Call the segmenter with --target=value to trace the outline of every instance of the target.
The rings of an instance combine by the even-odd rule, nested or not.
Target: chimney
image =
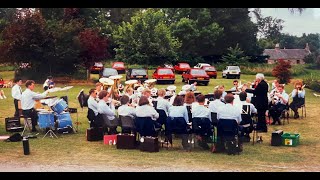
[[[275,50],[280,50],[280,47],[278,42],[275,46]]]
[[[305,50],[309,53],[311,53],[309,47],[308,43],[306,43],[306,45]]]

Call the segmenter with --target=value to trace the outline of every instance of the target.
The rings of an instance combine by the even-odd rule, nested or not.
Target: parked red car
[[[119,74],[124,74],[125,72],[125,67],[124,62],[113,62],[112,64],[112,68],[117,70]]]
[[[94,62],[94,63],[90,68],[91,73],[99,74],[101,70],[102,71],[104,67],[104,66],[102,62]]]
[[[153,79],[157,79],[157,83],[162,82],[167,82],[173,84],[174,84],[175,80],[175,75],[171,69],[170,68],[166,68],[158,67],[155,71],[152,76]]]
[[[210,78],[207,74],[205,70],[202,69],[192,68],[189,70],[187,70],[187,72],[182,74],[182,82],[188,82],[186,83],[191,84],[195,82],[196,81],[198,83],[202,83],[207,86],[210,80]]]
[[[187,63],[178,63],[178,64],[174,66],[175,71],[178,73],[186,72],[186,71],[190,69],[190,65]]]
[[[209,77],[212,78],[212,77],[216,79],[217,77],[217,72],[215,67],[213,66],[204,66],[200,69],[204,69]]]

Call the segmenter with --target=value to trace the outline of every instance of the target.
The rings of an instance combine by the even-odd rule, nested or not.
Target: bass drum
[[[55,115],[57,116],[57,131],[60,133],[72,133],[73,131],[73,129],[71,117],[69,112],[64,112],[60,114]]]

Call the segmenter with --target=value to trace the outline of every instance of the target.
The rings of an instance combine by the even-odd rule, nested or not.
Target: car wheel
[[[216,76],[212,77],[215,79],[218,77]]]
[[[203,84],[206,86],[208,86],[209,82],[207,82]]]
[[[236,78],[240,79],[240,75]]]
[[[184,78],[182,76],[182,82],[185,82]]]
[[[171,81],[171,84],[174,84],[175,81]]]

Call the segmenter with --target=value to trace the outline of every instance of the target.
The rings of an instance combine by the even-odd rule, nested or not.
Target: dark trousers
[[[273,119],[273,124],[275,124],[275,122],[279,122],[277,123],[281,124],[280,121],[280,117],[282,112],[286,107],[287,106],[282,104],[279,104],[272,106],[269,111],[270,111],[270,114]]]
[[[297,114],[298,112],[298,108],[302,108],[301,107],[304,103],[304,101],[302,100],[297,100],[293,99],[292,103],[289,104],[291,105],[289,105],[292,110]]]
[[[19,117],[20,116],[18,106],[18,101],[20,100],[14,99],[14,103],[15,109],[14,117]]]
[[[257,109],[258,120],[257,125],[257,130],[267,130],[266,121],[265,112],[266,114],[266,109]]]
[[[37,124],[38,120],[38,116],[37,111],[33,108],[28,110],[23,110],[22,112],[23,116],[30,118],[31,118],[32,124],[32,130],[36,130],[36,128],[35,128]]]

